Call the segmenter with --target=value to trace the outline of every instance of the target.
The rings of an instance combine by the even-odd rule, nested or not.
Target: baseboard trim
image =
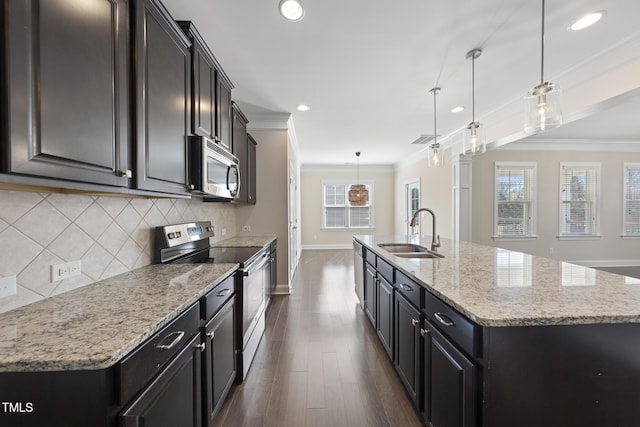
[[[317,245],[304,245],[302,246],[302,250],[339,250],[352,249],[353,247],[351,243],[349,244],[339,244]]]
[[[277,284],[275,290],[271,293],[274,295],[287,295],[291,294],[291,287],[287,284]]]

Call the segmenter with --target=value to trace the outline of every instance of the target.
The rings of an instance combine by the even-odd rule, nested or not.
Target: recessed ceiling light
[[[576,21],[570,26],[570,30],[575,31],[581,30],[586,28],[594,24],[600,20],[607,12],[603,10],[601,11],[593,12],[585,15],[580,18]]]
[[[304,18],[305,12],[303,4],[301,0],[281,0],[279,3],[278,8],[282,16],[286,19],[290,21],[295,22],[302,20]]]
[[[298,111],[302,111],[302,112],[311,110],[310,109],[310,107],[308,105],[304,104],[300,104],[296,107]]]
[[[464,109],[464,107],[462,106],[457,106],[452,109],[451,110],[452,113],[458,113],[463,111]]]

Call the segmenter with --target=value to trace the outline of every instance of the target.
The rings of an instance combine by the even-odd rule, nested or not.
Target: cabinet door
[[[393,350],[393,312],[394,307],[393,302],[393,286],[383,277],[379,275],[378,286],[378,290],[377,333],[385,349],[391,360],[393,360],[394,355]]]
[[[365,262],[364,287],[364,294],[365,304],[364,309],[367,316],[375,328],[376,324],[377,284],[377,276],[375,268]]]
[[[424,389],[423,411],[429,426],[436,427],[474,427],[476,423],[476,369],[474,364],[437,331],[435,327],[429,322],[425,320],[423,329],[426,333],[424,344]]]
[[[124,0],[85,0],[80,7],[63,0],[29,1],[3,1],[7,39],[4,52],[7,63],[4,84],[8,109],[3,114],[2,123],[7,123],[7,142],[4,137],[0,164],[4,172],[116,186],[127,187],[129,114],[128,69],[128,2]]]
[[[418,396],[419,389],[420,359],[420,312],[412,305],[399,293],[395,291],[395,368],[415,404],[419,403]]]
[[[205,374],[206,382],[205,395],[207,419],[205,425],[212,426],[215,417],[224,402],[226,396],[236,377],[236,353],[235,330],[235,296],[230,299],[208,323],[205,328],[206,339],[205,364]]]
[[[232,108],[231,95],[232,85],[226,80],[221,72],[217,69],[216,74],[216,135],[220,144],[228,150],[233,152],[232,141],[232,118],[231,114]]]
[[[200,336],[198,333],[167,367],[142,393],[132,404],[128,406],[120,416],[120,426],[125,427],[151,426],[158,427],[200,427],[202,423],[201,354],[201,350],[197,346],[200,342]]]
[[[178,194],[187,194],[186,183],[186,138],[189,133],[191,100],[190,72],[191,58],[189,50],[190,42],[170,16],[162,4],[154,0],[136,0],[136,27],[135,31],[136,43],[136,120],[137,128],[136,155],[136,184],[139,189]]]
[[[248,189],[247,180],[248,176],[247,167],[247,147],[248,143],[247,130],[247,122],[239,109],[234,105],[232,113],[233,131],[233,154],[239,159],[240,187],[235,202],[248,203]]]
[[[247,203],[251,204],[255,204],[257,199],[257,195],[256,162],[256,154],[257,144],[255,140],[248,134],[247,157],[247,172],[248,176],[246,180],[247,186]]]
[[[215,134],[215,69],[213,61],[206,49],[197,39],[192,38],[193,44],[192,48],[193,84],[192,133],[214,140]]]

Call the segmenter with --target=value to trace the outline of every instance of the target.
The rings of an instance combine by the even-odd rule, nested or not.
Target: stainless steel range
[[[235,382],[241,382],[246,376],[264,331],[265,325],[265,313],[270,281],[268,267],[270,259],[270,250],[262,247],[210,247],[209,238],[214,236],[214,228],[209,221],[169,225],[156,228],[154,254],[156,263],[236,263],[240,265],[235,283],[238,300],[242,302],[237,312],[236,325],[236,342],[238,354],[237,363],[237,371],[242,374]]]

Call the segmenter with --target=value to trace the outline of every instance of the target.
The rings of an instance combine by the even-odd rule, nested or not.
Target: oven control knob
[[[179,237],[177,238],[181,237],[181,232],[176,232],[176,237]]]
[[[168,239],[174,239],[176,237],[175,233],[171,232],[172,233],[168,233]]]

